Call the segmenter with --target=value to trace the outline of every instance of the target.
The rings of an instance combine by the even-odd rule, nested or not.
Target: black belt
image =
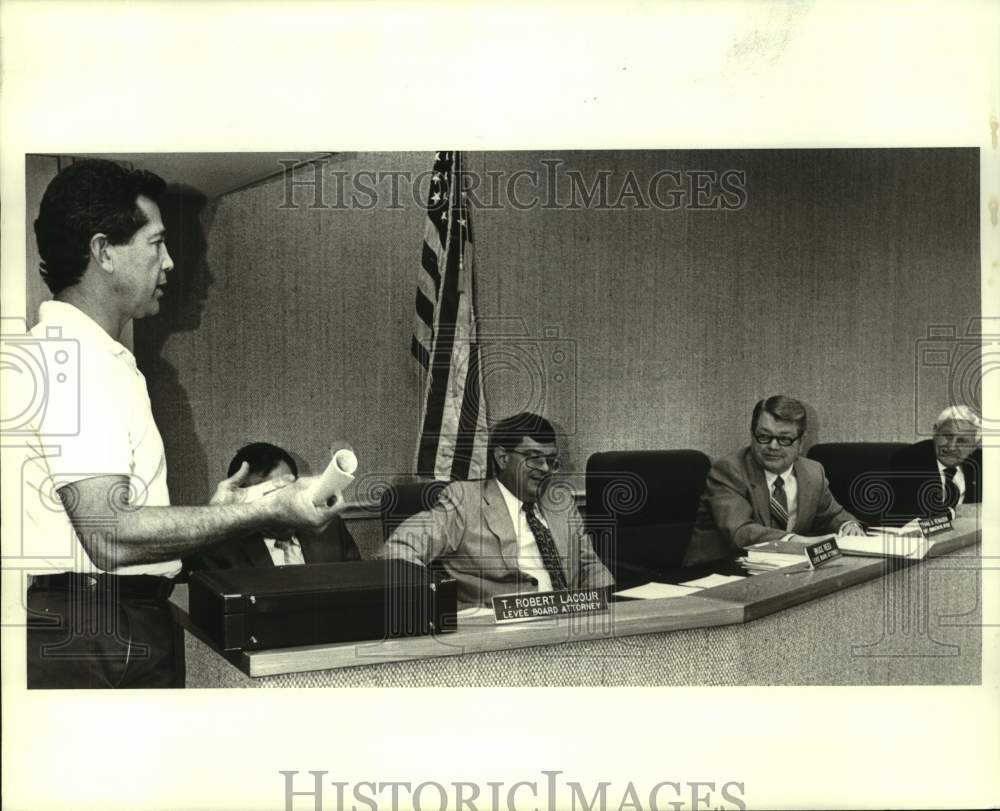
[[[172,578],[149,575],[117,575],[105,573],[90,574],[72,573],[32,576],[31,589],[62,591],[95,591],[99,590],[125,597],[140,597],[166,600],[172,592],[174,585]]]

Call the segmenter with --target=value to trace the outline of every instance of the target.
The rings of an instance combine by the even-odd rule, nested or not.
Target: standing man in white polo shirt
[[[34,577],[28,591],[28,688],[182,687],[184,675],[183,640],[166,603],[183,556],[204,547],[248,533],[324,526],[344,505],[316,507],[307,494],[308,480],[289,482],[268,497],[241,504],[238,485],[246,469],[220,484],[210,507],[170,507],[163,444],[152,414],[144,378],[119,338],[130,320],[156,314],[173,263],[165,245],[165,232],[157,201],[165,190],[165,181],[152,173],[128,170],[107,160],[83,160],[66,167],[47,187],[35,225],[43,276],[55,299],[40,306],[40,321],[30,334],[41,343],[58,340],[79,350],[79,397],[53,397],[34,426],[30,457],[24,468],[25,493],[23,538],[33,556],[48,563],[44,573]],[[51,429],[55,423],[66,425],[67,409],[77,409],[78,431],[69,437]]]

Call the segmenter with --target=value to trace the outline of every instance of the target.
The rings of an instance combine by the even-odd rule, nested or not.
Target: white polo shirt
[[[40,321],[30,332],[26,347],[43,358],[42,393],[36,412],[30,419],[29,447],[22,477],[22,552],[48,573],[65,571],[90,572],[100,571],[88,557],[73,528],[56,490],[66,484],[97,476],[120,475],[128,478],[130,506],[168,506],[167,470],[162,439],[154,422],[145,380],[131,352],[108,335],[94,320],[72,305],[51,300],[40,305]],[[179,559],[164,562],[120,567],[115,574],[175,576],[182,568]],[[99,515],[78,517],[84,531],[107,534],[114,531],[114,511],[110,506]]]

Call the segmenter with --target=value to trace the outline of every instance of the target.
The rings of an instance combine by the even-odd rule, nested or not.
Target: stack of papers
[[[776,570],[799,564],[806,560],[803,544],[788,543],[780,542],[767,542],[753,546],[747,548],[747,557],[740,561],[740,565],[752,574]]]
[[[803,563],[805,559],[803,556],[778,553],[761,553],[756,556],[746,558],[739,564],[752,575],[773,571],[797,565]]]

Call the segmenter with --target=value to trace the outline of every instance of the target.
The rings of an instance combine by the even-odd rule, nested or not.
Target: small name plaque
[[[608,610],[608,590],[604,588],[506,595],[492,598],[496,623],[518,622],[545,619],[572,614],[594,613]]]
[[[805,546],[805,551],[811,567],[814,569],[825,563],[842,556],[842,553],[835,539],[831,538]]]
[[[947,514],[929,518],[921,518],[918,523],[921,533],[926,537],[953,529],[952,519]]]

